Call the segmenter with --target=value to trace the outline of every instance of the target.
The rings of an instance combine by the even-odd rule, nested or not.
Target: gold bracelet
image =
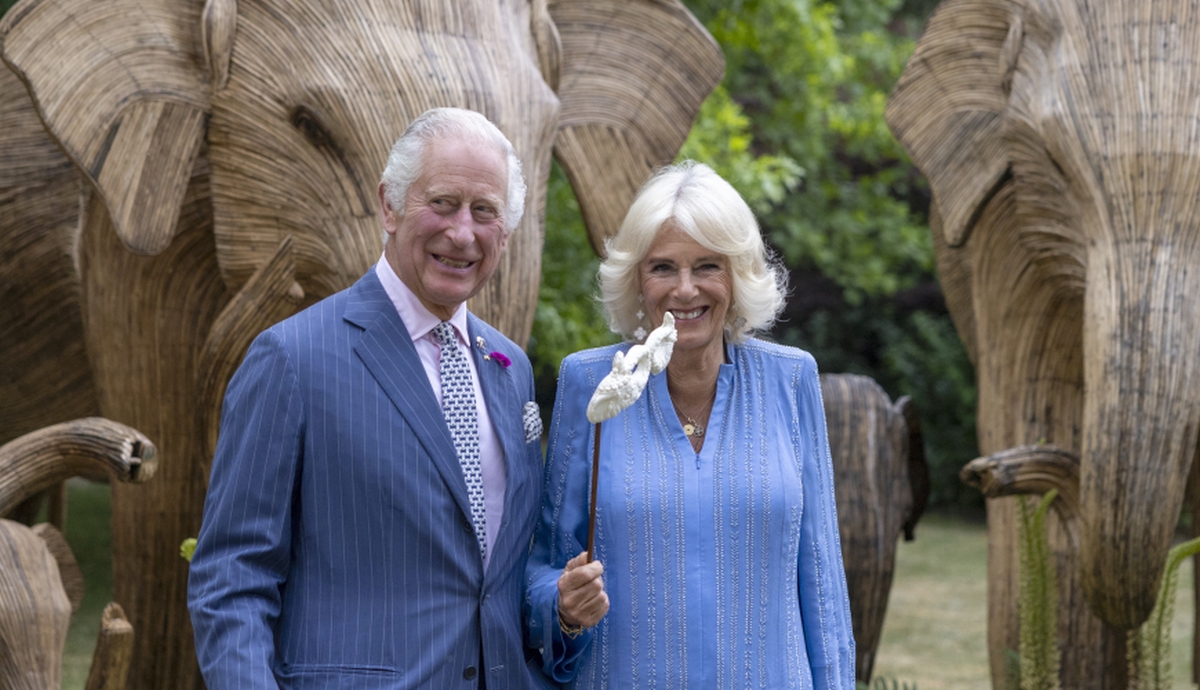
[[[581,626],[568,626],[559,615],[559,625],[561,632],[568,637],[573,639],[579,637],[582,633],[585,627]]]

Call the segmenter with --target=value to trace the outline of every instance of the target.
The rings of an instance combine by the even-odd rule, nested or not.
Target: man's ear
[[[203,8],[198,3],[173,0],[106,0],[102,4],[85,0],[26,0],[0,19],[0,47],[3,57],[25,84],[48,131],[97,190],[125,247],[140,254],[157,254],[173,240],[183,197],[206,131],[210,102],[209,76],[197,65],[218,64],[201,43],[200,19]],[[222,50],[232,51],[231,45],[217,41]]]
[[[387,197],[385,184],[381,181],[377,189],[380,213],[380,217],[384,233],[384,243],[386,244],[388,235],[393,235],[396,229],[393,221],[394,211]]]

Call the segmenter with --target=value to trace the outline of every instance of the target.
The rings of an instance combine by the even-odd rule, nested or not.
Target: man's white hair
[[[411,123],[393,146],[381,178],[385,197],[395,212],[402,216],[409,186],[420,176],[424,163],[424,155],[428,142],[441,138],[458,138],[482,145],[492,145],[506,156],[508,170],[508,188],[502,216],[504,232],[509,235],[519,224],[524,212],[527,189],[519,160],[510,141],[495,125],[480,113],[458,108],[435,108],[425,112]],[[384,231],[383,239],[386,245],[387,235]]]

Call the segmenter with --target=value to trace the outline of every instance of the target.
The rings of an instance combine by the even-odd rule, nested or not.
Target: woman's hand
[[[571,627],[590,627],[595,625],[602,619],[609,609],[609,601],[602,579],[603,566],[599,561],[585,562],[587,558],[586,552],[582,552],[567,563],[557,583],[559,593],[558,606],[560,622]]]

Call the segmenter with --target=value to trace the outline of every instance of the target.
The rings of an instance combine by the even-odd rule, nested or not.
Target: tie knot
[[[434,334],[443,347],[457,346],[454,330],[452,324],[448,321],[441,321],[433,330]]]

